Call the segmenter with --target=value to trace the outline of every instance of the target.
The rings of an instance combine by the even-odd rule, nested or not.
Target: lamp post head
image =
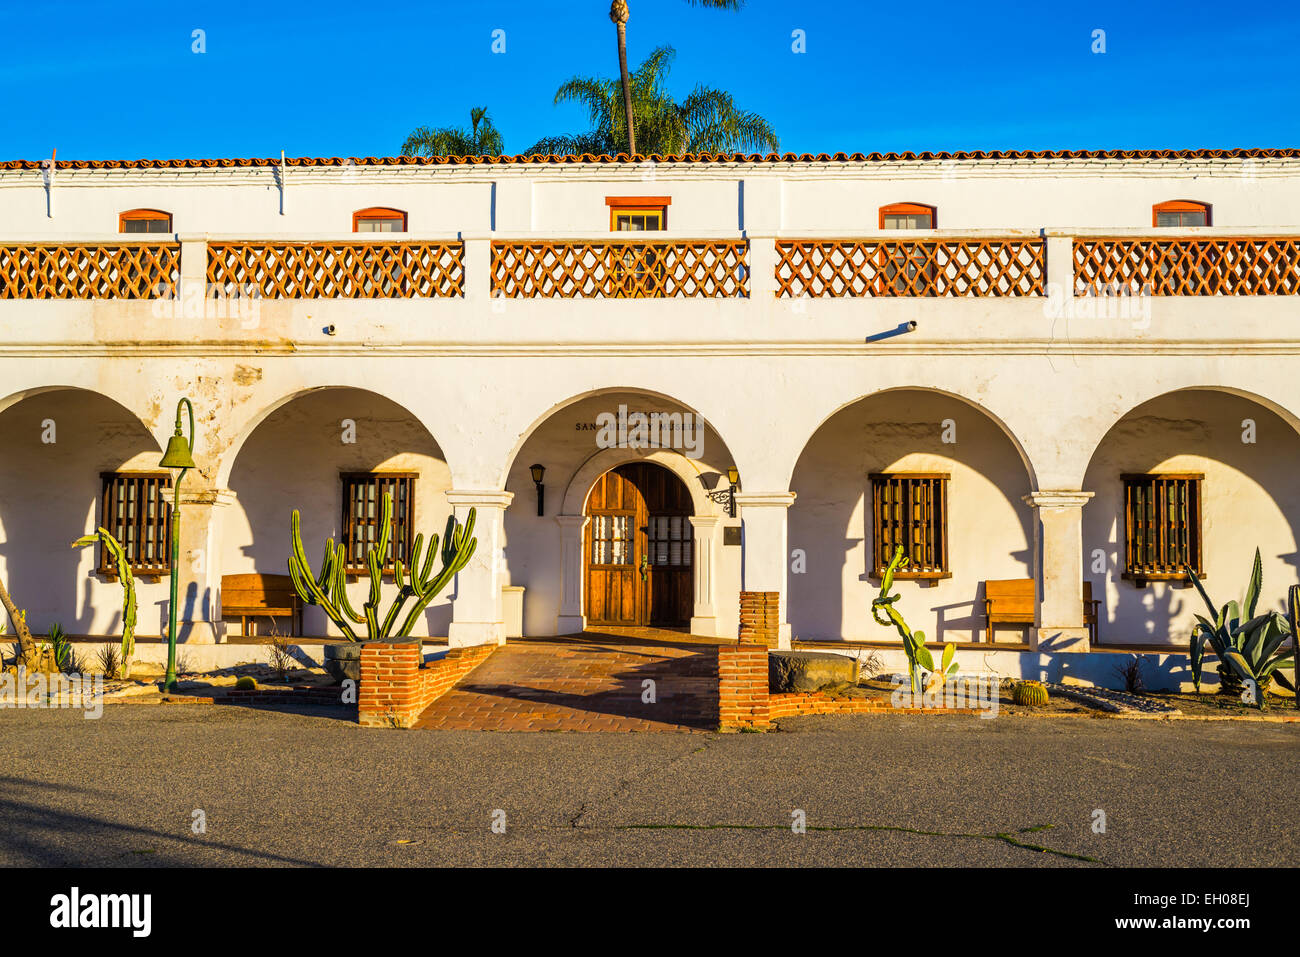
[[[734,466],[727,468],[727,474],[729,482],[732,486],[737,486],[739,482],[739,474],[738,469]]]
[[[160,467],[170,469],[190,469],[197,468],[192,455],[189,441],[178,431],[170,439],[166,450],[160,462]]]
[[[535,484],[541,484],[543,481],[545,471],[545,467],[540,464],[533,464],[530,468],[531,477]]]

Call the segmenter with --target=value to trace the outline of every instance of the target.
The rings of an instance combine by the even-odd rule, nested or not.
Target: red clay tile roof
[[[645,155],[538,155],[451,157],[308,157],[286,158],[287,165],[297,167],[320,166],[476,165],[518,164],[553,165],[595,163],[661,162],[666,163],[784,163],[855,162],[859,163],[948,160],[1099,159],[1155,159],[1178,160],[1300,157],[1300,148],[1233,148],[1229,149],[1164,150],[1034,150],[884,153],[754,154],[733,153],[689,154],[677,156]],[[229,168],[278,166],[281,160],[274,158],[218,158],[214,159],[58,160],[57,169],[100,169]],[[41,169],[41,161],[13,160],[0,162],[0,169]]]

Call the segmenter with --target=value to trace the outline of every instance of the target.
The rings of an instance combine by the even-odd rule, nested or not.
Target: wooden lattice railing
[[[1090,290],[1141,293],[1163,296],[1300,295],[1300,238],[1232,237],[1201,239],[1119,238],[1076,239],[1073,244],[1076,292],[1081,294]]]
[[[595,298],[748,297],[747,243],[743,240],[642,240],[634,242],[602,241],[501,242],[492,243],[492,294],[511,298]]]
[[[907,297],[1036,296],[1045,294],[1045,247],[1039,239],[948,239],[936,240],[777,240],[777,297]]]
[[[179,243],[122,243],[107,244],[0,244],[0,299],[143,299],[170,295],[179,275]]]
[[[222,295],[255,295],[275,299],[304,299],[327,298],[358,299],[463,297],[465,279],[463,242],[333,242],[311,243],[273,242],[214,242],[208,244],[207,279],[210,289]]]

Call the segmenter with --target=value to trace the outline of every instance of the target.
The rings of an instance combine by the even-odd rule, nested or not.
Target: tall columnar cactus
[[[123,609],[123,629],[121,651],[124,675],[129,669],[134,650],[134,632],[137,621],[137,604],[134,579],[129,561],[122,546],[106,528],[99,527],[96,533],[84,536],[71,543],[71,548],[79,548],[91,545],[98,541],[111,557],[116,566],[118,580],[124,590]]]
[[[424,562],[420,561],[424,543],[424,533],[417,534],[413,544],[409,569],[399,558],[394,563],[394,579],[398,592],[381,623],[379,613],[383,568],[391,533],[392,496],[385,492],[382,502],[379,539],[366,550],[366,566],[370,581],[369,596],[360,615],[355,611],[347,595],[345,569],[346,546],[328,538],[320,574],[313,574],[305,553],[301,536],[299,510],[293,510],[291,519],[292,551],[288,564],[295,590],[305,603],[320,606],[328,618],[352,641],[360,640],[352,625],[365,624],[369,639],[409,636],[422,612],[468,562],[475,551],[477,540],[472,537],[477,512],[471,508],[463,525],[449,516],[441,551],[442,567],[435,575],[433,570],[434,558],[439,546],[439,535],[432,535]],[[415,601],[394,634],[393,629],[410,599]]]
[[[879,596],[872,601],[872,615],[878,624],[888,626],[892,624],[902,637],[904,648],[909,664],[910,687],[913,695],[918,693],[918,669],[923,668],[944,680],[957,672],[958,666],[954,660],[955,646],[949,642],[943,649],[940,667],[936,670],[932,655],[925,645],[925,634],[920,631],[913,633],[900,614],[893,607],[901,595],[888,596],[896,571],[906,560],[904,548],[900,545],[883,576]],[[882,609],[887,617],[881,617]]]

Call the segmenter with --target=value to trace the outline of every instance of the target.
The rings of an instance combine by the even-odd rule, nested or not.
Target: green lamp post
[[[196,467],[192,454],[194,435],[194,417],[192,405],[187,398],[181,398],[177,407],[174,433],[160,462],[160,467],[179,471],[173,484],[174,497],[170,523],[170,590],[168,644],[168,660],[163,690],[168,693],[174,690],[176,682],[177,613],[180,534],[180,509],[179,497],[181,481],[186,471]],[[189,441],[182,434],[182,407],[188,411],[189,423]]]

